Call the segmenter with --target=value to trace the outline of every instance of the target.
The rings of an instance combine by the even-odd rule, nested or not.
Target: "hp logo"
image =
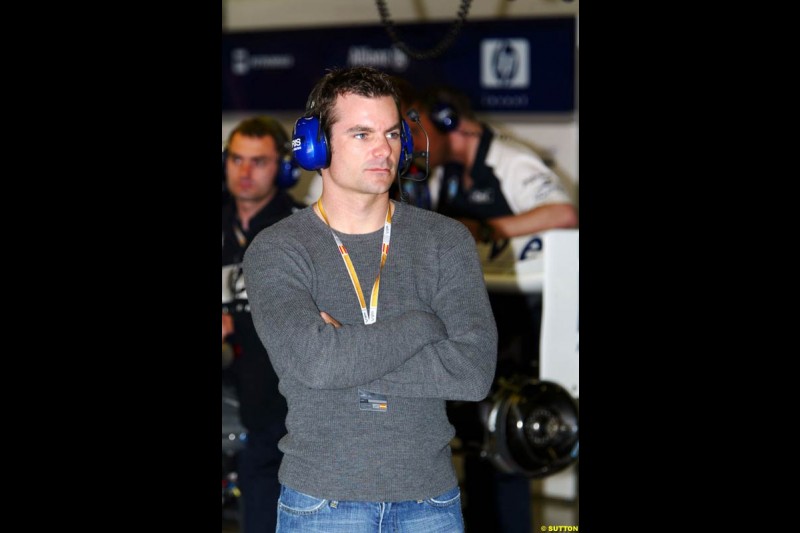
[[[530,83],[530,67],[529,42],[525,39],[486,39],[481,42],[481,86],[485,88],[528,88]]]

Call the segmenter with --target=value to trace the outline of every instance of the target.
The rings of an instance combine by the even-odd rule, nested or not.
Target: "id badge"
[[[360,389],[358,389],[359,399],[359,409],[363,411],[386,412],[388,407],[387,399],[385,395],[380,394]]]

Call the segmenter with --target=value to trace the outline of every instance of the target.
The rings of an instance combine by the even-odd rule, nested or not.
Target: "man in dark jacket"
[[[289,197],[286,189],[296,183],[300,170],[291,159],[287,134],[279,122],[269,117],[253,117],[240,122],[229,135],[223,157],[223,171],[230,199],[222,208],[222,297],[223,341],[233,348],[234,357],[231,365],[223,371],[223,379],[234,382],[238,394],[240,419],[247,432],[244,449],[239,453],[237,469],[241,491],[241,532],[248,533],[275,531],[279,490],[277,474],[282,455],[277,446],[278,441],[286,432],[284,422],[287,409],[285,400],[278,390],[278,379],[253,326],[241,265],[246,248],[258,232],[304,206]]]

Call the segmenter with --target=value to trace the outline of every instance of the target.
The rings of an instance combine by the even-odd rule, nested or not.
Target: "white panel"
[[[540,379],[552,381],[562,386],[575,398],[579,398],[579,288],[578,283],[579,261],[579,230],[551,230],[543,233],[544,265],[543,298],[539,365]]]

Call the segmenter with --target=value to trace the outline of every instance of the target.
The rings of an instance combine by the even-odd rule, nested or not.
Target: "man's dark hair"
[[[336,100],[340,95],[353,94],[369,98],[388,96],[393,98],[400,114],[400,102],[399,95],[392,76],[373,67],[361,67],[339,68],[329,69],[325,75],[319,80],[310,93],[305,112],[306,116],[316,115],[320,121],[320,126],[326,137],[330,139],[331,128],[338,118],[335,114],[334,107]]]
[[[279,153],[283,156],[287,155],[290,151],[290,146],[288,134],[282,125],[275,118],[264,116],[259,116],[246,119],[239,123],[230,133],[227,140],[228,145],[236,133],[246,137],[262,138],[269,136],[274,139]]]

